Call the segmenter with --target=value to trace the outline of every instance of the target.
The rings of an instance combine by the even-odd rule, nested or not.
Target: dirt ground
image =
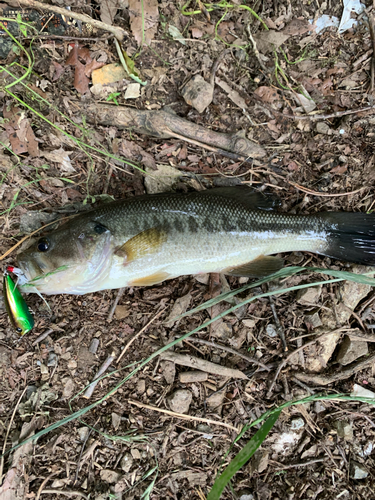
[[[85,66],[93,60],[106,65],[119,62],[112,35],[103,29],[66,31],[36,35],[33,45],[34,68],[24,81],[51,105],[39,101],[19,82],[6,92],[5,86],[13,80],[2,71],[0,96],[4,105],[0,131],[4,151],[1,155],[1,248],[3,253],[28,233],[59,216],[117,199],[163,190],[185,191],[244,183],[280,198],[280,211],[300,213],[334,210],[371,212],[374,208],[374,73],[371,29],[373,8],[367,0],[365,13],[353,15],[358,24],[340,34],[335,26],[319,32],[309,22],[326,14],[341,19],[343,8],[340,2],[266,0],[246,3],[265,23],[267,28],[238,2],[213,4],[209,12],[187,16],[182,13],[183,3],[168,1],[143,3],[157,18],[141,47],[142,31],[133,19],[136,3],[71,0],[70,10],[99,19],[101,10],[111,13],[111,22],[128,32],[122,47],[134,61],[140,80],[148,85],[135,87],[135,97],[125,99],[127,89],[136,82],[128,77],[107,85],[93,84],[93,75],[83,77]],[[216,477],[255,432],[251,429],[231,447],[239,429],[278,404],[320,393],[351,393],[362,388],[375,392],[373,353],[374,293],[369,285],[342,282],[261,298],[226,316],[175,347],[173,351],[244,372],[249,378],[230,378],[210,373],[185,384],[183,376],[192,369],[158,356],[83,416],[56,428],[3,459],[0,499],[110,498],[205,499]],[[231,306],[225,302],[176,321],[165,321],[198,305],[221,292],[241,287],[248,279],[184,276],[155,286],[127,288],[119,298],[114,290],[80,296],[58,295],[42,299],[32,293],[25,298],[35,317],[34,331],[19,340],[9,322],[2,302],[0,321],[0,448],[8,449],[22,440],[22,435],[38,431],[103,398],[134,368],[134,364]],[[254,457],[240,469],[220,498],[227,499],[375,499],[374,449],[375,423],[372,405],[349,401],[326,401],[287,407]],[[265,149],[265,157],[252,159],[225,155],[179,138],[157,139],[136,131],[87,122],[85,111],[91,103],[116,103],[154,112],[166,107],[194,124],[222,133],[245,131],[246,137]],[[201,113],[184,101],[183,86],[196,74],[215,82],[212,103]],[[306,253],[284,254],[286,264],[363,272],[363,268]],[[1,63],[20,78],[29,64],[24,51],[10,50]],[[113,361],[89,398],[81,393],[110,355]],[[288,287],[329,279],[312,273],[290,277],[282,285]],[[289,356],[297,348],[330,330],[334,334]],[[73,44],[81,43],[75,62],[67,60]],[[251,292],[262,293],[281,285],[274,281]],[[96,149],[82,150],[65,132]],[[3,266],[17,263],[15,251],[3,261]],[[127,159],[152,174],[147,177],[124,160]],[[30,39],[17,34],[20,43],[30,51]],[[194,2],[186,10],[202,10],[202,2]],[[267,367],[266,371],[245,357],[253,357]],[[172,412],[186,412],[187,419],[176,418]],[[11,142],[15,129],[20,140]],[[211,70],[219,57],[215,76]],[[279,332],[285,334],[286,350]]]

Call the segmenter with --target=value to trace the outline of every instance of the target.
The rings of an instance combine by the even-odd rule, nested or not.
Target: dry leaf
[[[8,120],[5,124],[5,129],[12,149],[15,154],[22,154],[27,152],[30,156],[39,157],[39,148],[33,131],[28,120],[25,116],[24,112],[15,106],[8,109],[4,104],[3,114],[5,119]]]
[[[109,25],[112,25],[115,16],[119,7],[119,3],[118,0],[101,0],[100,5],[100,15],[101,21]]]
[[[76,171],[72,165],[69,155],[74,151],[64,151],[61,146],[60,148],[50,152],[43,152],[42,154],[47,160],[52,162],[59,163],[61,171],[65,173],[72,173]]]
[[[158,0],[129,0],[129,11],[131,30],[138,44],[138,45],[149,44],[154,37],[157,30],[159,18],[158,4]]]
[[[259,52],[263,54],[271,52],[276,48],[282,45],[290,36],[290,35],[279,32],[272,30],[259,33],[253,36],[256,42]]]

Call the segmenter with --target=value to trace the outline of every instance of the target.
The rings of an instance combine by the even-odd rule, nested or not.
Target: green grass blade
[[[248,461],[263,442],[274,425],[278,418],[282,410],[280,409],[269,416],[262,426],[250,440],[232,460],[220,476],[216,480],[210,492],[207,497],[207,500],[218,500],[220,497],[224,489],[232,478],[244,464]]]
[[[174,321],[201,311],[213,306],[223,301],[230,299],[239,294],[248,290],[261,286],[261,285],[275,280],[289,277],[302,272],[314,272],[337,278],[337,280],[333,281],[314,282],[306,285],[299,285],[304,288],[315,286],[318,284],[331,283],[331,282],[347,280],[363,284],[367,284],[371,286],[375,286],[375,279],[370,277],[365,274],[358,274],[346,271],[339,271],[321,268],[309,267],[291,266],[280,270],[255,282],[237,289],[221,294],[186,312],[172,319]],[[279,289],[278,292],[281,293],[291,290],[298,290],[298,286],[291,288]],[[237,305],[240,307],[247,302],[245,301]],[[265,295],[258,295],[257,297],[262,297]]]

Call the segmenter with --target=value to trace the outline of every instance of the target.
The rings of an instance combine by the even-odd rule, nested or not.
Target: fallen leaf
[[[257,47],[260,53],[266,53],[273,52],[274,49],[282,45],[290,36],[290,35],[284,33],[279,31],[272,30],[268,30],[254,35],[254,38],[257,44]]]
[[[239,94],[236,90],[232,89],[229,85],[218,77],[216,77],[215,82],[226,92],[227,92],[228,96],[232,101],[235,104],[241,109],[247,109],[247,105],[245,101]]]
[[[288,24],[282,31],[285,35],[295,36],[296,35],[301,35],[312,30],[312,26],[311,25],[307,20],[303,19],[296,18],[292,20]]]
[[[129,8],[130,24],[133,35],[139,45],[148,44],[150,43],[156,33],[159,19],[158,2],[157,0],[129,0]]]
[[[60,148],[50,152],[43,152],[42,154],[47,160],[52,162],[59,163],[61,171],[65,173],[72,173],[76,171],[74,167],[72,166],[71,161],[69,156],[74,151],[65,151],[61,146]]]
[[[275,88],[264,86],[259,86],[254,92],[263,102],[268,103],[272,103],[277,100],[279,100],[279,96],[277,91]]]
[[[12,106],[8,109],[5,104],[3,110],[3,115],[6,120],[5,125],[5,129],[12,149],[15,154],[22,154],[27,152],[31,156],[35,157],[39,156],[39,148],[33,131],[28,120],[23,112],[17,106]]]
[[[101,0],[100,5],[100,15],[101,21],[109,25],[112,25],[115,16],[119,7],[119,3],[118,0]]]
[[[81,60],[85,61],[87,65],[93,61],[90,55],[89,49],[82,47],[77,43],[75,43],[66,61],[66,64],[75,67],[74,85],[75,89],[82,94],[88,93],[89,89],[88,85],[89,83],[89,79],[85,73],[85,69],[86,65],[81,62]]]
[[[179,30],[175,26],[171,25],[169,25],[168,30],[169,34],[173,37],[173,39],[179,42],[183,45],[186,45],[186,42],[183,36]]]
[[[92,83],[95,85],[99,84],[103,85],[107,85],[125,79],[127,75],[124,69],[120,64],[116,63],[112,63],[104,66],[99,69],[95,69],[92,73]]]

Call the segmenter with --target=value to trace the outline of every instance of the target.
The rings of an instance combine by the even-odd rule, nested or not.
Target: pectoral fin
[[[149,276],[148,276],[134,280],[129,283],[129,286],[150,286],[161,282],[169,278],[170,274],[166,272],[161,271]]]
[[[115,253],[119,256],[124,256],[126,259],[126,264],[150,254],[156,253],[167,238],[166,232],[158,228],[151,228],[137,234],[122,245]]]
[[[245,264],[238,266],[234,268],[229,268],[223,271],[226,274],[234,276],[261,277],[269,275],[281,269],[284,263],[282,259],[277,257],[271,256],[260,256],[254,260]]]

